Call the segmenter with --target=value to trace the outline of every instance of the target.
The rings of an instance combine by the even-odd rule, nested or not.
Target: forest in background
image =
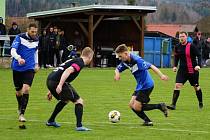
[[[133,5],[152,6],[156,6],[158,10],[154,13],[147,16],[147,23],[166,23],[191,24],[195,23],[202,18],[206,16],[210,16],[210,0],[43,0],[39,1],[35,0],[6,0],[6,16],[9,17],[22,17],[26,16],[27,13],[34,12],[50,10],[71,7],[74,3],[78,6],[93,4],[119,5],[121,4],[126,5]]]

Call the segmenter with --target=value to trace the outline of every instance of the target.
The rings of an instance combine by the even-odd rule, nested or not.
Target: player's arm
[[[38,64],[38,48],[35,53],[35,68],[34,70],[36,73],[39,69],[40,68]]]
[[[196,45],[191,44],[191,49],[193,50],[191,50],[193,54],[195,54],[197,58],[197,67],[196,65],[194,69],[197,71],[200,70],[201,66],[201,54],[197,47],[194,46]]]
[[[47,100],[51,101],[52,99],[52,95],[50,91],[48,91],[47,96]]]
[[[118,69],[116,67],[115,72],[114,80],[118,81],[119,79],[120,81],[120,73]]]
[[[56,91],[58,94],[62,91],[62,87],[66,80],[69,76],[69,75],[75,71],[75,69],[71,66],[65,70],[62,75],[59,83],[56,89]]]
[[[12,44],[11,49],[12,47],[10,54],[11,52],[11,56],[18,61],[19,65],[21,65],[25,64],[25,60],[21,58],[21,57],[18,53],[17,55],[17,50],[20,44],[20,38],[21,37],[17,36],[16,37]]]
[[[118,81],[119,79],[120,81],[120,73],[126,69],[128,68],[121,62],[117,67],[115,70],[115,73],[114,80]]]
[[[150,67],[161,79],[162,80],[168,80],[168,77],[161,72],[156,66],[152,65]]]
[[[178,54],[177,51],[177,46],[175,46],[174,51],[174,64],[173,71],[176,72],[177,71],[177,67],[179,62],[179,58],[180,59]]]

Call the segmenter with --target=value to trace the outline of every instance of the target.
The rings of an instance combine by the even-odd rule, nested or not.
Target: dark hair
[[[188,36],[188,33],[184,31],[182,31],[178,34],[186,34],[184,35]]]
[[[115,53],[122,53],[128,51],[128,49],[126,45],[127,44],[123,44],[119,45],[115,50]]]
[[[34,23],[30,23],[28,26],[29,30],[31,27],[38,28],[37,26],[38,25]]]

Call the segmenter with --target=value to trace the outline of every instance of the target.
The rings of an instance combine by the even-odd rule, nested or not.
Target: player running
[[[136,55],[129,52],[127,47],[125,44],[121,44],[116,48],[115,52],[118,57],[122,62],[118,65],[115,71],[115,74],[114,79],[116,80],[120,80],[120,73],[126,69],[130,69],[131,72],[136,80],[137,84],[136,88],[131,98],[129,105],[131,109],[135,112],[137,116],[144,120],[143,126],[153,126],[153,123],[145,113],[144,111],[150,111],[148,110],[158,109],[164,113],[165,117],[169,116],[168,115],[168,111],[166,106],[165,103],[153,104],[149,104],[147,103],[151,100],[150,99],[149,97],[154,87],[154,83],[148,71],[151,68],[161,79],[162,80],[168,80],[167,76],[161,73],[161,72],[158,68],[151,64],[145,61],[140,57]]]

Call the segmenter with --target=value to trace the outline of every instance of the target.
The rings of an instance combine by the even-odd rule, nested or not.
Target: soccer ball
[[[110,122],[115,123],[119,122],[120,120],[120,112],[116,110],[113,110],[109,112],[108,117]]]

